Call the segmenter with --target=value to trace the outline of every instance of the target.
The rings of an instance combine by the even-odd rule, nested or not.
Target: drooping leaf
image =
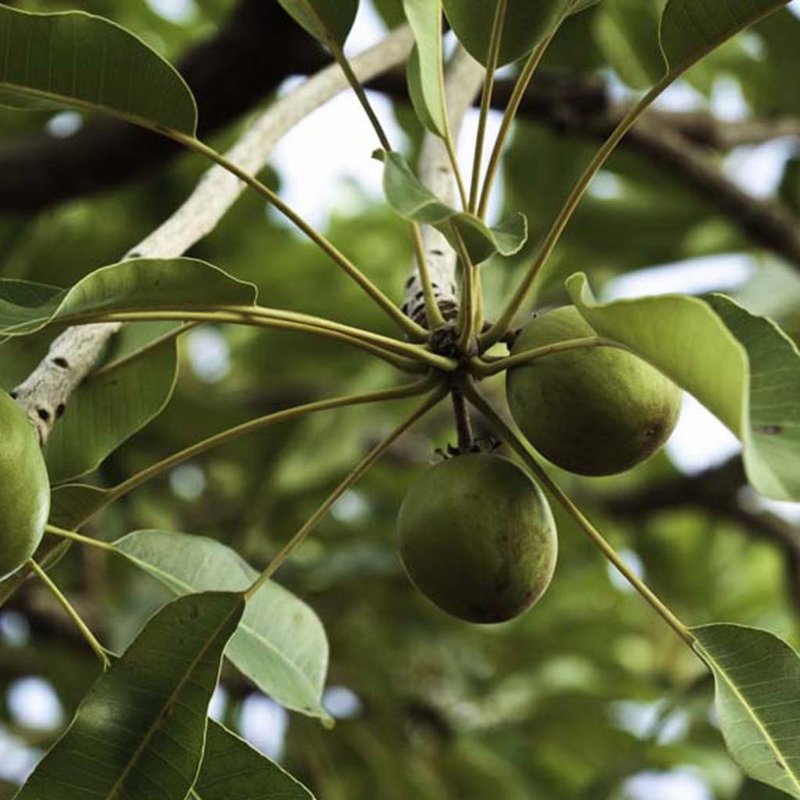
[[[446,102],[442,77],[443,63],[442,10],[441,0],[404,0],[405,14],[414,33],[416,45],[409,59],[407,70],[409,93],[417,116],[426,129],[439,136],[444,136],[447,128]]]
[[[206,734],[207,708],[218,680],[223,651],[244,610],[244,600],[239,593],[208,593],[183,597],[166,606],[151,619],[127,651],[96,682],[83,701],[70,727],[43,759],[18,794],[16,800],[121,800],[184,800],[196,778],[200,766]]]
[[[589,323],[600,335],[619,342],[649,361],[697,398],[742,439],[745,465],[750,483],[762,494],[780,500],[800,500],[800,472],[797,468],[797,456],[800,451],[800,407],[796,400],[800,379],[800,356],[796,347],[775,324],[764,318],[753,316],[729,299],[715,295],[707,300],[681,295],[656,296],[598,304],[591,295],[585,275],[577,273],[567,281],[567,288],[574,302]]]
[[[444,203],[422,184],[413,172],[403,155],[394,152],[382,154],[385,163],[384,178],[384,191],[388,202],[394,210],[404,218],[436,227],[456,248],[456,237],[453,231],[454,225],[463,239],[474,265],[480,264],[496,253],[506,256],[515,254],[523,247],[527,239],[527,221],[523,214],[514,214],[493,228],[489,228],[477,217],[465,212],[459,212]]]
[[[499,67],[525,55],[534,49],[537,44],[549,34],[556,23],[569,9],[571,0],[509,0],[500,55]],[[497,0],[443,0],[446,16],[462,45],[478,60],[485,65],[487,62],[494,19],[496,14]],[[599,0],[578,0],[571,13],[578,13]]]
[[[354,23],[358,10],[359,0],[278,0],[284,9],[304,28],[313,36],[323,43],[327,41],[328,33],[339,46],[344,44]]]
[[[120,334],[121,340],[132,339],[137,349],[120,348],[113,360],[87,379],[72,395],[62,418],[56,426],[46,446],[45,454],[52,485],[63,482],[94,470],[112,452],[133,434],[145,426],[161,412],[171,397],[177,376],[178,360],[174,336],[180,328],[172,323],[148,323],[144,325],[124,327]]]
[[[192,793],[194,800],[231,800],[245,797],[249,800],[313,800],[313,794],[279,765],[254,749],[243,740],[213,720],[209,719],[205,753],[200,773]]]
[[[68,483],[53,488],[51,492],[51,507],[50,522],[57,526],[68,529],[75,529],[80,527],[105,504],[110,494],[109,490],[85,484],[75,483]]]
[[[142,311],[164,309],[187,309],[221,305],[253,305],[258,291],[253,285],[238,280],[206,262],[189,258],[166,259],[133,259],[99,269],[89,274],[68,290],[53,290],[45,301],[35,306],[20,304],[5,294],[5,285],[0,282],[0,333],[11,336],[32,333],[54,322],[73,323],[116,311]],[[41,287],[40,297],[45,297],[45,288]]]
[[[197,110],[191,91],[174,68],[134,34],[106,19],[78,11],[44,14],[30,13],[0,5],[0,39],[3,43],[3,56],[0,60],[0,105],[19,107],[71,107],[84,111],[96,111],[112,115],[145,127],[171,129],[193,137],[196,129]]]
[[[239,629],[232,639],[226,653],[232,662],[263,691],[287,708],[310,715],[328,718],[321,701],[328,661],[328,645],[324,630],[318,618],[307,605],[276,583],[268,582],[249,602]],[[242,591],[251,585],[258,573],[235,552],[218,542],[201,537],[152,530],[132,533],[115,542],[116,549],[134,563],[154,576],[177,595],[206,590]]]
[[[745,773],[796,798],[800,798],[800,659],[788,644],[767,631],[730,624],[715,624],[692,629],[697,641],[696,650],[713,671],[716,687],[716,705],[720,725],[729,751]]]

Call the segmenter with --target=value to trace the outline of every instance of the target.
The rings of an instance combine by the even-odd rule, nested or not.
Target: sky
[[[351,93],[339,96],[298,125],[277,147],[272,162],[282,176],[282,197],[316,226],[323,227],[333,207],[339,212],[357,214],[363,203],[382,200],[380,165],[370,157],[376,145],[374,134]],[[621,277],[610,287],[608,298],[677,292],[695,293],[711,290],[735,290],[747,280],[755,267],[746,255],[698,259],[678,265],[661,265]],[[739,450],[739,444],[730,432],[691,397],[686,397],[682,418],[666,450],[678,468],[690,475],[721,462]],[[791,147],[785,140],[735,151],[724,165],[730,177],[752,192],[763,197],[773,192]],[[8,704],[15,721],[30,727],[51,731],[63,721],[63,710],[48,683],[35,676],[16,681],[8,690]],[[711,793],[697,774],[688,769],[664,773],[644,772],[629,779],[626,800],[711,800]],[[245,701],[242,717],[243,735],[267,754],[279,759],[289,718],[284,710],[263,695],[255,693]],[[190,341],[189,357],[197,373],[209,380],[221,380],[227,372],[229,360],[224,339],[211,332],[196,331]],[[0,727],[0,778],[21,781],[42,755],[25,747]],[[385,31],[370,2],[362,2],[357,22],[348,42],[349,55],[378,42]],[[747,111],[734,84],[721,82],[713,96],[714,111],[725,119],[738,119]],[[5,646],[23,646],[28,636],[26,621],[11,611],[0,613],[0,642]],[[345,717],[359,713],[359,699],[345,687],[330,687],[325,700],[332,716]],[[172,476],[171,485],[178,496],[194,496],[203,491],[203,473],[191,464]],[[157,13],[177,23],[190,19],[196,11],[193,0],[146,0]],[[634,733],[645,728],[653,710],[645,704],[629,704],[619,710],[618,725]],[[699,99],[683,84],[666,93],[662,105],[678,111],[696,107]],[[395,123],[388,103],[382,96],[370,95],[393,143],[402,147],[403,135]],[[477,117],[473,112],[466,119],[459,147],[462,163],[470,165]],[[80,116],[59,113],[47,127],[53,135],[68,136],[80,126]],[[769,508],[800,522],[800,504],[771,504]],[[218,718],[228,701],[221,690],[212,702],[212,713]],[[486,147],[493,142],[500,115],[492,114]],[[634,569],[638,568],[635,552],[625,558]],[[627,591],[610,570],[609,577],[621,591]],[[790,8],[800,17],[800,0],[794,1]]]

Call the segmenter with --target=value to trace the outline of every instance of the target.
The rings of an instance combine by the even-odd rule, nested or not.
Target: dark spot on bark
[[[56,409],[56,418],[60,418],[63,414],[65,411],[65,407],[66,409],[65,403],[61,402],[63,403],[59,403]]]
[[[43,421],[46,422],[50,420],[51,415],[46,409],[42,408],[37,408],[36,411],[37,416]]]
[[[9,394],[12,399],[17,399],[18,395],[17,391],[16,390],[12,390]]]
[[[442,257],[440,256],[444,256],[444,252],[440,249],[434,249],[430,251],[432,255]]]
[[[410,276],[407,280],[405,284],[405,288],[408,289],[413,284],[414,280],[414,276]]]
[[[128,254],[127,258],[130,259],[134,259],[141,258],[142,254],[141,253],[137,251],[133,251]]]
[[[69,368],[69,363],[65,358],[61,357],[57,357],[52,360],[53,364],[60,368],[65,369]]]

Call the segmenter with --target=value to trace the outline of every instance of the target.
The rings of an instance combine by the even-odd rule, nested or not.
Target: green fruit
[[[539,599],[550,583],[557,559],[557,540],[555,524],[548,504],[539,488],[521,468],[505,458],[482,454],[469,454],[455,457],[431,467],[414,483],[403,501],[398,520],[401,557],[408,575],[420,591],[441,609],[458,618],[475,623],[494,623],[506,621],[520,614]]]
[[[591,476],[610,475],[625,471],[642,462],[659,450],[671,435],[679,417],[682,395],[678,387],[656,369],[627,351],[609,347],[596,347],[548,355],[529,364],[510,369],[507,376],[507,396],[512,415],[522,431],[534,447],[554,464],[574,473]],[[575,307],[557,308],[536,318],[521,332],[512,349],[514,354],[571,339],[597,336]]]
[[[20,568],[33,554],[41,541],[49,514],[50,500],[49,482],[43,455],[33,428],[22,409],[5,392],[0,392],[0,580],[5,579]]]

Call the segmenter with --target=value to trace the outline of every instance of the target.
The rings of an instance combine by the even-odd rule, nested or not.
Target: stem
[[[480,177],[487,124],[494,87],[495,75],[498,64],[507,9],[508,0],[498,0],[491,36],[487,67],[487,74],[483,89],[473,162],[473,167],[469,203],[469,212],[475,215],[478,205],[480,182]]]
[[[230,172],[261,195],[288,219],[348,274],[398,326],[402,332],[414,341],[425,341],[428,335],[427,331],[404,315],[399,307],[387,296],[354,264],[325,237],[310,225],[275,193],[257,178],[239,167],[217,151],[191,136],[174,131],[165,131],[163,133],[189,149],[211,160]]]
[[[644,599],[688,646],[693,650],[695,640],[690,631],[666,605],[625,563],[614,549],[559,486],[553,480],[539,463],[532,449],[519,431],[505,422],[495,410],[471,385],[467,385],[464,390],[467,398],[487,419],[495,429],[519,455],[536,477],[586,533],[595,545],[626,579],[640,596]]]
[[[47,587],[76,625],[89,645],[101,661],[105,669],[110,668],[110,661],[105,650],[76,610],[47,573],[35,560],[31,559],[27,562],[31,569]]]
[[[555,248],[589,186],[624,137],[643,113],[671,82],[672,78],[655,86],[630,110],[595,155],[569,196],[546,236],[538,254],[503,312],[482,339],[483,344],[490,346],[501,339],[510,328],[514,318],[522,306],[533,283]]]
[[[421,229],[417,223],[411,222],[410,225],[419,274],[423,292],[428,327],[433,330],[445,324],[445,320],[439,307],[431,279],[430,271],[425,252]]]
[[[458,448],[461,453],[466,453],[471,451],[474,441],[474,437],[469,412],[464,399],[464,395],[459,386],[451,390],[451,395],[458,437]]]
[[[323,411],[413,397],[423,393],[433,385],[430,377],[416,382],[386,390],[338,397],[317,401],[283,410],[251,420],[216,434],[179,451],[155,463],[135,474],[109,491],[105,502],[94,511],[97,512],[151,480],[178,465],[242,436],[257,432],[280,423],[293,420],[309,414]],[[65,536],[65,532],[56,529],[50,532]]]
[[[467,351],[475,332],[475,318],[479,288],[478,283],[479,277],[462,237],[456,225],[451,222],[450,226],[456,243],[456,248],[461,263],[462,285],[460,304],[459,321],[460,330],[457,345],[459,352],[463,353]]]
[[[618,343],[599,337],[586,337],[556,343],[524,351],[510,356],[499,358],[490,362],[477,358],[472,359],[471,364],[474,372],[481,377],[488,377],[518,366],[529,364],[546,356],[574,350],[589,349],[600,347],[615,347],[621,349],[629,349]]]
[[[81,534],[77,532],[68,530],[49,524],[45,528],[46,533],[68,540],[83,544],[103,550],[112,552],[116,552],[114,547],[107,543]]]
[[[336,488],[308,520],[277,554],[245,593],[245,599],[250,600],[307,538],[341,496],[364,476],[378,459],[398,438],[431,409],[444,397],[446,390],[442,387],[431,395],[386,438],[372,449],[367,455]]]
[[[465,184],[458,161],[455,146],[448,123],[444,136],[444,142],[448,156],[456,181],[461,202],[463,209],[467,210],[469,205],[469,201],[465,186]]]

